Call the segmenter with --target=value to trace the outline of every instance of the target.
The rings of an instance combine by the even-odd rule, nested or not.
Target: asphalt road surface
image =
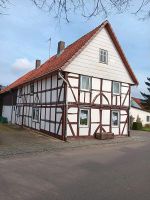
[[[87,146],[83,148],[72,148],[54,152],[45,152],[35,155],[27,155],[23,157],[0,159],[0,200],[150,200],[150,141],[145,142],[138,142],[127,144],[122,144],[99,146]]]

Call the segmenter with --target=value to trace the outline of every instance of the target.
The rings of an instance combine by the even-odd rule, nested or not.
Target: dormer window
[[[101,49],[100,48],[99,57],[99,62],[106,64],[108,63],[108,54],[107,50]]]

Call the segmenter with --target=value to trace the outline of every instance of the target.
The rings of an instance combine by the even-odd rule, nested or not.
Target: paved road
[[[23,158],[15,157],[17,158],[0,159],[0,200],[150,200],[150,140],[146,142],[138,142],[126,144],[110,145],[85,146],[84,148],[75,148],[65,149],[58,152],[44,152],[37,155],[27,155]]]

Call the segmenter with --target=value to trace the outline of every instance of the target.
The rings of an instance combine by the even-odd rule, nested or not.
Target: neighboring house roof
[[[0,91],[5,88],[5,87],[6,86],[0,85]]]
[[[133,97],[131,99],[131,106],[137,108],[142,109],[143,107],[142,108],[142,103],[141,99]]]
[[[146,109],[143,105],[143,100],[138,98],[132,97],[131,100],[131,107],[132,107],[143,110],[144,111],[150,112],[150,111]]]
[[[29,72],[14,82],[7,87],[0,91],[0,94],[8,91],[11,89],[16,88],[23,84],[24,84],[33,80],[44,76],[54,71],[60,70],[61,68],[73,59],[87,43],[103,28],[105,27],[107,30],[117,49],[119,54],[121,57],[123,62],[133,81],[137,86],[138,82],[127,60],[119,43],[113,31],[109,22],[107,21],[105,21],[99,26],[95,28],[95,29],[83,36],[79,39],[64,49],[64,51],[59,56],[55,55],[49,59],[43,64],[40,67]]]

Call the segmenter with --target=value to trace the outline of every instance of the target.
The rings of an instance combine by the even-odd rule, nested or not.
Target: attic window
[[[99,62],[106,64],[108,64],[108,54],[107,50],[101,49],[100,48],[99,55]]]

